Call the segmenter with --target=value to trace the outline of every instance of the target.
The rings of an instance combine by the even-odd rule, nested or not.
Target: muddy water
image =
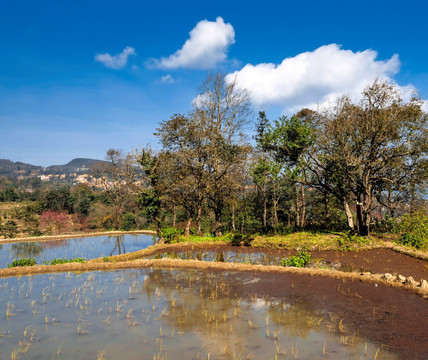
[[[45,261],[49,261],[55,258],[73,258],[80,257],[90,259],[107,256],[117,255],[144,249],[153,244],[153,237],[149,235],[142,235],[126,234],[118,236],[105,236],[76,238],[38,242],[24,242],[4,244],[0,245],[0,268],[6,268],[14,259],[31,258],[35,258],[38,265]]]
[[[301,301],[297,303],[286,296],[279,298],[253,295],[247,296],[237,294],[235,289],[261,281],[256,277],[248,277],[238,273],[173,270],[153,270],[146,269],[76,274],[60,274],[0,279],[0,358],[59,359],[95,359],[101,357],[107,359],[242,359],[361,359],[398,359],[398,355],[389,352],[380,345],[359,337],[357,330],[347,326],[347,320],[320,307],[316,308]]]
[[[170,258],[174,259],[208,261],[234,263],[256,264],[267,265],[274,265],[279,266],[285,257],[274,253],[254,252],[224,251],[200,251],[188,250],[190,251],[172,252],[168,252],[152,256],[149,258]],[[356,267],[344,264],[339,261],[334,261],[330,262],[322,259],[313,258],[308,267],[333,270],[338,270],[346,272],[364,272],[369,271],[362,267]]]

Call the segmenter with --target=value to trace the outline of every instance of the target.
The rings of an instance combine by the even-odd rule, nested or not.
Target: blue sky
[[[103,159],[108,148],[118,148],[126,152],[149,143],[157,147],[153,134],[159,122],[168,119],[173,113],[185,113],[198,93],[198,88],[209,71],[221,71],[237,78],[240,85],[251,92],[255,113],[265,109],[270,119],[297,111],[304,106],[314,106],[331,103],[335,97],[346,93],[356,100],[363,87],[378,77],[398,83],[405,95],[416,89],[423,99],[428,99],[428,24],[426,17],[428,6],[425,1],[377,0],[352,2],[336,1],[298,1],[234,2],[230,1],[200,2],[165,1],[156,3],[139,1],[23,0],[1,0],[0,8],[0,157],[45,166],[65,163],[78,156]]]

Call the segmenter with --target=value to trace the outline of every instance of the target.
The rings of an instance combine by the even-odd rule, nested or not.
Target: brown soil
[[[311,253],[313,260],[324,260],[328,262],[340,263],[363,272],[370,272],[376,274],[390,273],[393,274],[400,274],[406,277],[411,276],[417,281],[424,279],[428,280],[428,261],[404,254],[391,249],[381,248],[376,249],[353,251],[336,251],[332,250],[322,251],[312,251]],[[286,257],[295,255],[296,251],[273,249],[266,249],[247,247],[237,247],[224,244],[172,244],[167,247],[168,252],[178,253],[190,250],[203,250],[223,252],[227,251],[231,251],[243,253],[252,253],[257,252]],[[165,248],[162,247],[152,253],[153,255],[160,254],[165,252]]]
[[[358,330],[359,335],[384,346],[389,350],[400,354],[400,359],[427,359],[428,349],[428,308],[426,300],[416,295],[397,289],[351,279],[334,279],[326,277],[315,277],[310,275],[258,273],[254,276],[262,280],[257,282],[248,281],[240,289],[236,289],[236,293],[243,292],[249,295],[254,294],[261,296],[265,294],[279,298],[287,298],[291,302],[303,302],[310,305],[314,310],[325,309],[327,319],[330,312],[342,318],[345,325]],[[250,280],[254,275],[245,274]]]
[[[325,251],[312,253],[313,258],[322,258],[328,261],[336,261],[359,268],[363,268],[375,274],[346,273],[337,271],[289,268],[270,266],[163,259],[144,260],[140,257],[166,252],[176,252],[201,249],[224,251],[230,250],[242,252],[262,252],[261,248],[233,247],[223,244],[176,244],[174,245],[158,245],[138,252],[111,257],[109,262],[98,259],[82,264],[67,264],[51,266],[37,266],[26,268],[0,269],[0,276],[11,276],[51,272],[107,270],[126,268],[169,268],[200,269],[206,271],[226,271],[234,273],[239,271],[239,276],[244,280],[233,290],[238,294],[250,296],[286,298],[288,302],[303,302],[314,308],[336,314],[343,318],[344,325],[358,330],[360,336],[374,341],[392,351],[399,353],[401,359],[427,359],[428,349],[428,290],[396,282],[387,282],[380,274],[386,272],[412,276],[418,281],[422,278],[428,279],[428,262],[387,249],[361,250],[357,252]],[[264,248],[263,252],[288,256],[296,252]]]

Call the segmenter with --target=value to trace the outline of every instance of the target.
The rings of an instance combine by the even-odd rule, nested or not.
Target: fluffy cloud
[[[135,49],[129,46],[128,46],[124,48],[124,50],[119,54],[113,55],[107,54],[109,53],[102,54],[98,54],[95,56],[95,60],[100,62],[104,64],[107,68],[117,69],[121,69],[127,65],[128,57],[131,55],[136,55]]]
[[[221,17],[218,17],[215,22],[204,20],[197,23],[196,27],[190,32],[190,38],[186,41],[182,47],[173,54],[168,57],[164,57],[160,59],[154,59],[148,62],[148,65],[165,69],[189,68],[204,69],[208,69],[213,67],[218,63],[226,59],[228,47],[235,42],[235,33],[231,24],[225,23]]]
[[[294,57],[284,59],[281,64],[264,63],[256,65],[248,64],[240,70],[227,75],[226,81],[230,81],[236,77],[239,87],[249,90],[253,102],[256,106],[269,105],[280,105],[285,113],[295,112],[304,107],[315,108],[319,105],[333,104],[338,97],[344,94],[348,95],[355,101],[360,99],[362,90],[377,78],[388,80],[399,71],[400,63],[398,55],[393,55],[388,61],[377,60],[377,51],[367,50],[359,52],[353,52],[349,50],[343,50],[338,44],[330,44],[319,48],[312,52],[301,53]],[[414,88],[409,86],[401,89],[408,95]]]
[[[166,75],[161,77],[161,82],[166,83],[174,83],[175,81],[173,77],[169,74]]]

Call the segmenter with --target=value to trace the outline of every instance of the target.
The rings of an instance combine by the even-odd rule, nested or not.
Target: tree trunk
[[[351,210],[347,201],[345,198],[342,198],[342,203],[344,207],[345,213],[347,218],[348,226],[351,231],[354,231],[354,224]]]
[[[324,220],[326,229],[329,230],[331,226],[330,221],[330,217],[329,200],[328,193],[326,192],[324,192],[324,213]]]
[[[232,230],[234,231],[236,230],[235,223],[235,210],[233,205],[232,204],[231,214],[232,226]]]
[[[301,212],[300,227],[303,228],[304,228],[305,224],[306,211],[305,200],[305,196],[304,187],[302,183],[301,186]]]
[[[300,190],[296,189],[295,208],[296,206],[295,213],[296,211],[295,225],[298,227],[300,227],[300,206],[299,191]]]
[[[358,234],[361,236],[368,236],[370,232],[371,212],[371,202],[372,200],[370,194],[367,192],[370,190],[369,188],[363,196],[363,200],[362,202],[358,200],[357,203],[357,208],[358,230]]]
[[[186,224],[185,231],[185,237],[188,237],[190,234],[190,229],[192,221],[192,217],[190,215]]]
[[[175,229],[176,225],[176,206],[177,205],[173,204],[173,221],[172,225]]]
[[[267,223],[267,199],[265,189],[263,192],[263,203],[264,207],[263,212],[263,226],[266,231]]]
[[[276,185],[275,182],[273,188],[274,192],[273,197],[274,217],[274,227],[277,228],[278,226],[278,206],[279,198],[277,198],[276,193]]]
[[[278,218],[278,200],[274,200],[273,204],[274,208],[274,227],[277,228],[278,226],[279,221]]]
[[[201,226],[202,208],[202,202],[200,201],[198,201],[197,209],[196,226],[197,235],[200,236],[202,235]]]
[[[222,234],[222,210],[220,206],[219,206],[214,209],[215,220],[214,235],[217,236],[221,236]]]

